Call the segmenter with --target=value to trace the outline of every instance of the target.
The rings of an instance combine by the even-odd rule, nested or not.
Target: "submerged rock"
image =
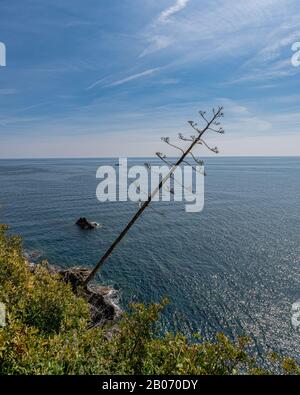
[[[81,229],[86,230],[90,230],[94,229],[98,227],[98,225],[97,223],[88,221],[85,217],[81,217],[77,220],[76,225],[80,226]]]
[[[29,251],[25,251],[24,254],[25,259],[28,261],[34,262],[40,259],[43,254],[42,252],[33,250],[34,251],[30,250]]]

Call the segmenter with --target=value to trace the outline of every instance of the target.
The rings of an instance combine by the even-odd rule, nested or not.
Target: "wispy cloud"
[[[177,0],[175,4],[161,12],[161,13],[158,17],[157,21],[161,23],[163,23],[167,22],[170,17],[174,14],[181,11],[182,10],[187,6],[190,0]]]
[[[214,58],[226,55],[240,57],[246,53],[257,53],[264,47],[264,43],[269,45],[272,39],[274,45],[285,45],[284,41],[278,42],[286,36],[282,26],[283,36],[269,37],[276,32],[280,24],[289,26],[290,14],[287,4],[282,4],[281,0],[255,0],[240,3],[233,0],[217,0],[213,2],[204,2],[200,7],[198,2],[179,2],[165,10],[153,21],[148,25],[143,33],[143,38],[148,44],[142,52],[140,58],[167,49],[170,55],[174,55],[183,63],[186,59],[190,62],[202,60],[207,57]],[[189,5],[185,18],[180,18],[175,14]]]
[[[107,87],[114,87],[119,86],[134,80],[139,79],[143,77],[151,76],[152,75],[162,69],[159,67],[156,68],[153,68],[140,73],[134,74],[123,79],[118,80],[113,82],[106,85],[104,86]]]
[[[170,46],[173,41],[170,36],[159,34],[153,34],[153,31],[147,39],[150,43],[140,55],[140,58],[155,52],[161,50]],[[169,22],[171,16],[177,13],[186,8],[190,0],[177,0],[175,4],[166,9],[161,12],[152,24],[151,30],[156,30],[159,25],[163,25]]]
[[[297,68],[293,67],[291,61],[292,53],[291,48],[293,43],[300,40],[300,35],[299,30],[300,26],[299,17],[291,15],[288,22],[284,19],[267,34],[263,37],[261,37],[261,41],[258,46],[259,50],[243,64],[236,74],[236,77],[231,81],[229,83],[261,82],[263,80],[277,80],[295,75],[300,71]]]
[[[141,58],[150,54],[158,51],[168,47],[172,44],[173,40],[169,37],[160,35],[153,35],[146,40],[149,41],[149,45],[143,50],[139,57]]]
[[[91,89],[95,88],[95,87],[105,83],[107,80],[107,78],[103,78],[101,79],[96,81],[89,86],[88,85],[87,90],[91,90]]]
[[[20,109],[15,112],[26,112],[39,107],[48,105],[49,104],[53,102],[51,101],[45,101],[47,102],[42,102],[31,105]]]
[[[243,83],[251,83],[274,80],[277,81],[280,79],[293,76],[299,74],[299,70],[292,65],[290,57],[287,59],[281,60],[264,66],[258,67],[249,68],[249,72],[243,72],[242,75],[234,79],[232,79],[225,83],[225,85],[231,85]]]

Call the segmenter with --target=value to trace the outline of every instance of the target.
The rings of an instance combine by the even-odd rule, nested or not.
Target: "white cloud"
[[[148,55],[152,53],[154,53],[170,46],[172,42],[172,39],[169,37],[165,36],[161,36],[157,35],[158,36],[153,36],[149,38],[150,45],[141,53],[139,57],[141,58]]]
[[[187,6],[190,0],[177,0],[176,3],[162,12],[161,13],[158,17],[157,21],[161,23],[163,23],[167,22],[170,17],[174,14],[181,11],[182,10]]]
[[[190,0],[177,0],[175,4],[161,12],[152,25],[151,23],[151,28],[152,32],[150,34],[147,38],[147,41],[150,43],[140,55],[141,58],[147,55],[151,54],[168,47],[172,44],[173,40],[170,35],[156,34],[152,33],[158,28],[159,25],[163,25],[169,22],[170,17],[175,14],[186,8]]]
[[[236,0],[217,0],[213,2],[208,1],[198,2],[181,2],[165,10],[151,23],[145,28],[142,37],[147,44],[140,56],[152,55],[164,49],[173,64],[181,65],[185,64],[200,63],[210,60],[216,61],[225,56],[240,58],[250,58],[273,59],[293,40],[299,31],[299,19],[296,11],[298,7],[295,0],[288,0],[284,3],[280,0],[253,0],[245,2],[236,2]],[[183,18],[175,17],[175,13],[187,6],[189,6]],[[241,69],[241,74],[245,75],[250,69]]]
[[[107,78],[103,78],[99,80],[98,80],[90,85],[91,86],[87,87],[87,90],[90,90],[96,87],[97,86],[102,84],[106,82],[107,80]]]
[[[246,72],[243,70],[242,76],[228,82],[228,84],[238,84],[246,82],[258,82],[272,80],[277,80],[281,78],[287,77],[299,74],[299,70],[293,66],[291,62],[291,58],[278,61],[267,64],[254,67],[249,67],[249,71]]]
[[[157,72],[162,68],[158,67],[157,68],[153,68],[140,73],[135,74],[127,77],[126,78],[115,81],[104,86],[107,87],[113,87],[121,85],[131,81],[145,77],[150,76]]]

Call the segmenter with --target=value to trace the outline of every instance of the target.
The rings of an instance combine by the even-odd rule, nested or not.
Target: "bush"
[[[213,343],[196,339],[191,343],[183,334],[160,334],[158,323],[160,313],[167,301],[146,307],[141,304],[133,304],[129,312],[123,315],[117,328],[87,329],[90,318],[87,302],[73,293],[69,285],[64,283],[55,275],[49,273],[45,264],[40,265],[33,275],[30,271],[22,252],[22,244],[20,238],[6,236],[7,227],[2,225],[0,229],[0,301],[7,305],[7,325],[0,329],[0,374],[155,374],[193,374],[228,375],[245,373],[262,374],[266,372],[259,368],[249,356],[247,341],[242,338],[233,344],[225,335],[219,334]],[[289,374],[299,374],[299,368],[295,361],[277,357],[273,367]]]

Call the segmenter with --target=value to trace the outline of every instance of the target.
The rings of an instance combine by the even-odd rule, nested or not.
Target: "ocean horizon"
[[[102,159],[106,160],[108,159],[117,160],[120,158],[117,156],[98,156],[100,157],[94,156],[89,157],[83,156],[77,156],[73,157],[69,156],[63,157],[56,157],[49,157],[6,157],[0,158],[0,161],[17,160],[15,161],[22,160],[58,160],[79,159],[77,160],[85,159],[89,160],[90,159]],[[245,158],[243,159],[252,158],[300,158],[300,155],[252,155],[246,156],[248,155],[226,155],[218,154],[218,158]],[[128,155],[127,158],[130,159],[156,159],[157,157],[156,155],[150,156],[132,156]],[[214,155],[204,156],[206,155],[201,155],[202,159],[210,158],[210,159],[215,157]],[[177,157],[169,156],[169,159],[176,159]],[[126,156],[120,156],[121,158]]]

